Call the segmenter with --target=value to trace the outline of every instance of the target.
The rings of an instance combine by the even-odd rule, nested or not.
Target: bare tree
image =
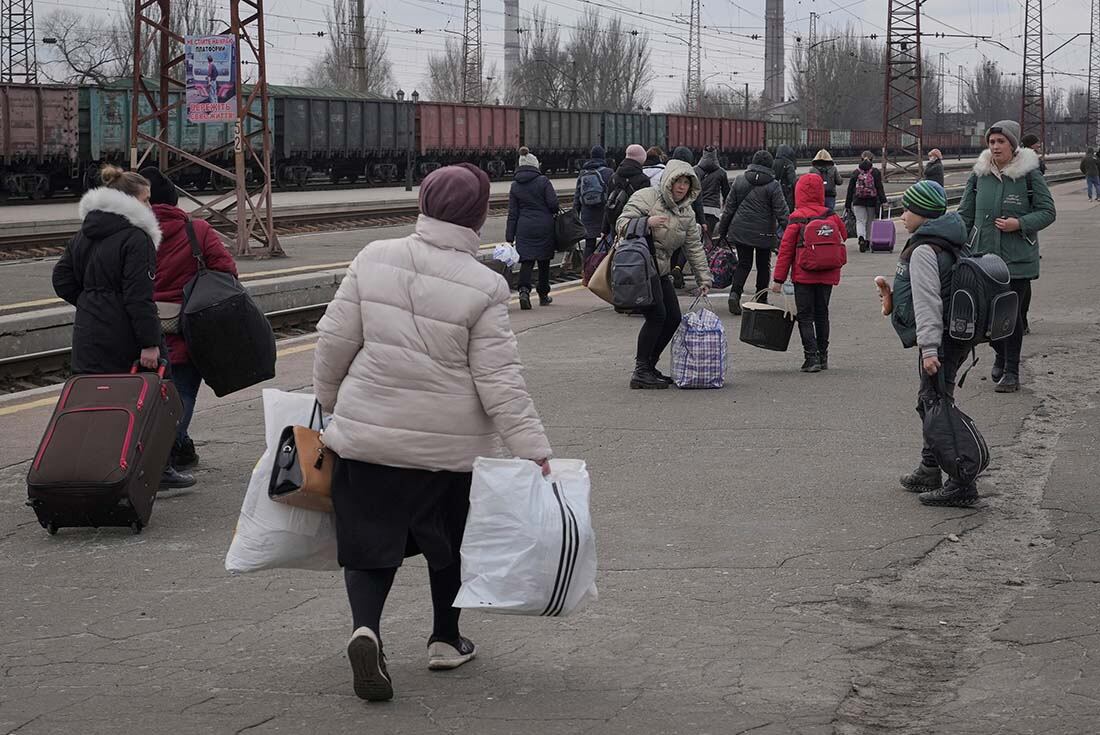
[[[862,38],[854,28],[849,27],[843,31],[826,31],[826,35],[837,36],[823,41],[811,51],[799,44],[792,53],[796,73],[793,86],[796,97],[804,107],[803,119],[807,118],[810,104],[815,105],[817,127],[824,128],[867,130],[881,129],[883,112],[884,62],[884,47],[870,39]]]
[[[1020,84],[1006,80],[995,61],[986,59],[978,65],[972,78],[966,84],[965,101],[968,113],[973,117],[976,123],[980,122],[987,126],[997,121],[1005,119],[1018,120],[1020,113],[1020,104],[1022,89]]]
[[[59,9],[46,16],[39,29],[43,36],[55,39],[54,43],[43,48],[40,58],[42,71],[51,82],[71,84],[104,84],[115,77],[120,62],[119,49],[115,46],[111,27],[100,18],[86,16],[71,10]]]
[[[364,22],[364,49],[365,65],[362,70],[357,69],[357,41],[349,29],[353,27],[352,0],[332,0],[332,9],[325,11],[329,44],[323,55],[307,70],[306,77],[308,83],[315,86],[348,89],[379,96],[390,96],[393,87],[392,66],[388,58],[388,43],[386,39],[384,23],[368,16]]]
[[[464,96],[463,73],[464,63],[463,44],[459,41],[447,37],[443,52],[429,56],[428,63],[428,73],[426,81],[426,98],[434,101],[461,102]],[[482,95],[478,102],[488,104],[501,99],[501,81],[497,73],[497,64],[494,60],[484,69],[485,77],[481,86]]]
[[[182,37],[193,35],[207,35],[228,32],[228,19],[220,16],[215,0],[172,0],[168,25],[170,30]],[[115,15],[111,31],[111,42],[117,53],[118,62],[114,71],[117,76],[126,77],[131,75],[135,56],[133,5],[124,3]],[[143,59],[142,74],[148,76],[158,76],[159,66],[155,45],[145,44],[147,51]],[[175,57],[183,53],[183,43],[173,40],[170,46],[170,57]],[[159,9],[154,4],[145,11],[154,19],[159,19]],[[152,33],[146,27],[142,33]]]

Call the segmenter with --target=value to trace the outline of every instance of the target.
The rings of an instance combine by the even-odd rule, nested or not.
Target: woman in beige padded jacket
[[[421,553],[427,559],[435,622],[428,644],[429,669],[454,669],[476,656],[476,646],[458,631],[459,610],[451,606],[460,586],[459,552],[468,508],[473,460],[479,456],[502,456],[502,451],[540,463],[547,472],[551,448],[524,381],[517,346],[508,315],[509,288],[503,278],[478,262],[479,232],[488,214],[489,179],[477,166],[462,164],[438,169],[425,179],[420,190],[420,215],[412,236],[372,242],[357,255],[320,324],[314,366],[314,390],[323,409],[334,416],[324,433],[325,444],[337,454],[332,491],[341,564],[352,610],[354,633],[348,645],[356,695],[369,700],[388,700],[393,694],[379,635],[381,610],[404,557]]]

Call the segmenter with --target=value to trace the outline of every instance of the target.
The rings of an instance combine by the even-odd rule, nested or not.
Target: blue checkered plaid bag
[[[691,308],[682,318],[680,327],[673,338],[671,355],[672,365],[672,378],[680,389],[714,389],[723,387],[728,348],[724,326],[717,314],[708,308],[695,309],[700,299],[696,299]]]

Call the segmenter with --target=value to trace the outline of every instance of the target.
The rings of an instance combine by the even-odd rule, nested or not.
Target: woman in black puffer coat
[[[513,183],[510,190],[506,237],[507,242],[514,244],[519,254],[521,267],[518,287],[521,310],[531,310],[530,294],[534,267],[537,262],[539,273],[537,290],[540,306],[546,306],[552,303],[549,280],[551,260],[555,251],[555,233],[554,220],[559,208],[558,197],[550,180],[541,173],[539,160],[526,147],[522,147]]]

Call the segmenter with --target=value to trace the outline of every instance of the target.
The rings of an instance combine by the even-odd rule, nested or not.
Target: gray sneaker
[[[379,639],[372,630],[364,626],[355,630],[347,646],[347,655],[353,671],[353,687],[357,696],[368,701],[387,701],[393,698],[392,682],[388,674],[385,657]]]
[[[431,670],[451,670],[459,667],[476,657],[477,647],[473,642],[460,635],[457,640],[448,642],[433,637],[428,644],[428,654],[429,662],[427,667]]]

